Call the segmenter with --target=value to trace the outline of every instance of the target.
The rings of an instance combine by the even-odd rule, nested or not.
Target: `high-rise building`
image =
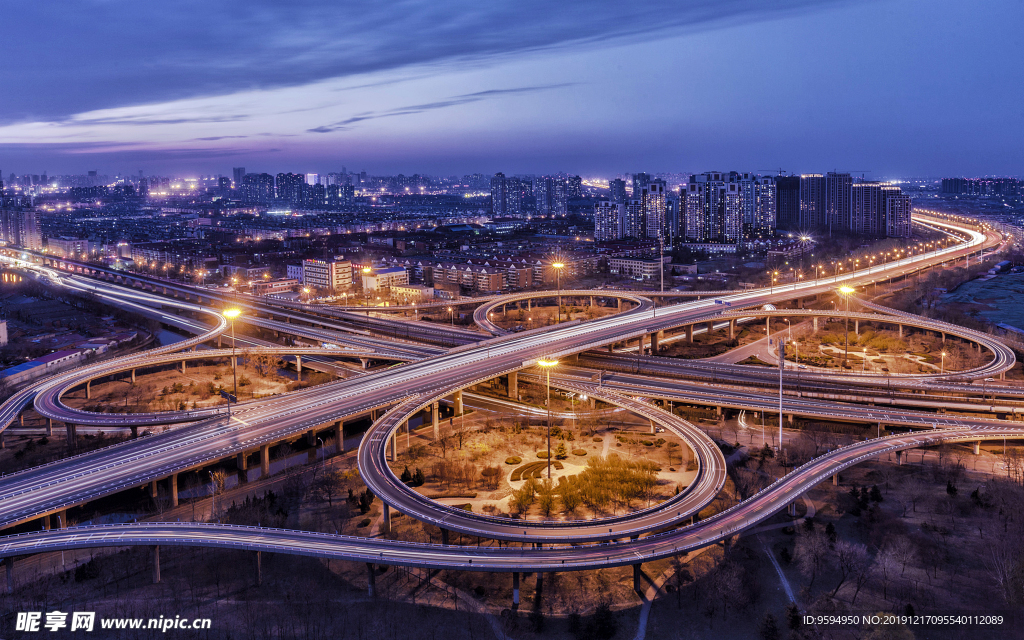
[[[301,174],[287,173],[278,173],[276,179],[276,194],[278,199],[286,201],[296,205],[301,203],[303,194],[303,187],[305,184],[305,176]]]
[[[9,245],[31,250],[43,250],[41,228],[39,222],[38,213],[34,208],[24,207],[20,208],[8,208],[0,209],[0,232],[4,241]]]
[[[646,227],[644,221],[642,200],[638,199],[630,199],[625,206],[625,216],[622,223],[622,237],[627,237],[637,239],[641,239],[645,237]]]
[[[641,196],[641,192],[644,186],[646,186],[651,180],[651,175],[641,172],[632,175],[632,193],[631,197],[638,200]]]
[[[708,172],[703,174],[692,175],[686,188],[685,207],[685,231],[687,240],[695,242],[708,242],[741,243],[743,238],[742,201],[739,181],[729,182],[729,175],[718,172]]]
[[[826,187],[826,222],[830,232],[837,231],[851,230],[850,211],[850,200],[852,180],[850,173],[842,173],[828,172],[825,179]]]
[[[316,185],[320,183],[319,174],[315,173],[306,173],[305,176],[305,184],[311,186]]]
[[[890,237],[906,238],[911,236],[912,218],[913,209],[911,197],[902,193],[898,187],[883,187],[882,191],[886,199],[886,235]]]
[[[595,204],[594,218],[595,224],[595,242],[617,240],[623,237],[623,225],[626,214],[626,206],[615,202],[602,200]]]
[[[777,227],[776,213],[777,209],[777,190],[775,178],[769,177],[757,177],[754,181],[755,210],[754,214],[753,231],[760,234],[772,234]]]
[[[580,176],[576,175],[574,176],[568,176],[565,181],[566,185],[566,199],[575,199],[583,197],[582,188],[582,180]]]
[[[244,167],[233,167],[233,182],[234,188],[238,189],[241,188],[242,182],[246,172]]]
[[[644,237],[651,238],[667,237],[666,216],[666,183],[662,180],[652,180],[641,188],[640,194],[643,210],[643,221],[645,230]]]
[[[869,236],[881,236],[886,234],[885,217],[886,206],[882,191],[883,184],[877,183],[862,182],[851,184],[850,207],[850,231],[855,234]]]
[[[239,184],[242,201],[247,204],[251,204],[268,205],[274,198],[275,191],[274,178],[272,175],[265,173],[258,174],[246,174],[241,180]]]
[[[800,176],[800,200],[799,204],[800,208],[799,225],[800,229],[809,231],[827,228],[826,209],[826,178],[820,174],[805,174]]]
[[[565,178],[546,176],[537,180],[534,185],[534,190],[537,200],[537,209],[541,212],[550,215],[565,215],[567,211],[567,203],[566,182]]]
[[[626,184],[624,180],[620,179],[612,179],[609,183],[609,197],[612,202],[618,204],[626,204],[628,197],[626,190]]]
[[[525,199],[527,196],[526,187],[521,179],[514,177],[508,177],[505,182],[505,215],[508,217],[522,217],[525,210]]]
[[[316,259],[308,259],[303,261],[303,283],[307,286],[330,291],[346,290],[351,287],[353,270],[351,261],[345,260],[336,260],[328,261]]]
[[[800,178],[796,176],[779,176],[775,178],[776,192],[776,209],[775,216],[777,228],[791,230],[800,230]]]
[[[496,217],[507,217],[507,211],[506,206],[507,202],[506,189],[507,188],[505,175],[500,172],[491,177],[490,186],[492,205],[492,214]]]

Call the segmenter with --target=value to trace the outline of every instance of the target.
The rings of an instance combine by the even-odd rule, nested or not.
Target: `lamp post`
[[[545,400],[547,411],[547,477],[551,479],[551,419],[550,396],[550,370],[559,363],[557,360],[539,360],[538,363],[545,371],[546,375],[546,400]]]
[[[369,302],[368,289],[366,285],[366,281],[364,278],[363,285],[365,303],[366,317],[369,318]],[[360,269],[364,275],[369,275],[372,271],[372,267],[367,266]]]
[[[940,374],[944,374],[944,360],[947,355],[947,352],[943,351],[942,350],[941,355]]]
[[[450,312],[450,316],[451,326],[454,327],[454,311],[453,307],[449,306],[447,310]]]
[[[229,319],[231,326],[232,352],[232,361],[233,387],[232,396],[237,402],[237,374],[236,359],[235,320],[241,313],[240,309],[236,308],[231,308],[223,311],[223,316]],[[230,418],[231,406],[231,400],[229,397],[228,402],[228,414]]]
[[[560,289],[560,274],[561,270],[564,266],[564,263],[556,262],[551,265],[556,270],[556,274],[557,304],[558,303],[556,324],[560,322],[561,300]],[[550,476],[550,469],[549,471],[549,478]]]
[[[837,290],[844,296],[846,303],[846,313],[848,315],[844,318],[845,326],[845,349],[843,365],[844,369],[847,365],[849,348],[848,324],[849,302],[850,296],[856,291],[852,287],[846,286],[842,286]]]

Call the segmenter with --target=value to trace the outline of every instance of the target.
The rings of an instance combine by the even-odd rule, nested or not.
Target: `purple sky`
[[[262,0],[139,4],[113,0],[78,0],[74,2],[10,3],[4,8],[0,64],[0,171],[23,173],[132,172],[163,173],[229,173],[233,165],[257,172],[367,170],[372,173],[573,172],[595,176],[630,171],[772,170],[851,170],[879,178],[946,175],[1023,174],[1024,161],[1024,3],[1020,0],[875,0],[649,0],[558,3],[538,0],[394,0],[347,2]]]

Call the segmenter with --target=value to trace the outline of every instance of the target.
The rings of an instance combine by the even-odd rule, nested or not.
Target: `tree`
[[[825,559],[829,553],[829,545],[827,536],[819,531],[803,533],[797,540],[796,553],[801,572],[810,577],[808,588],[812,587]]]
[[[400,477],[400,479],[403,483],[407,484],[411,483],[412,479],[412,475],[409,470],[408,466],[405,467]]]
[[[322,501],[327,500],[329,507],[333,507],[333,497],[337,496],[341,493],[344,480],[344,474],[337,470],[332,470],[322,474],[314,480],[312,490],[316,498]]]
[[[779,640],[780,636],[780,629],[774,616],[770,613],[768,613],[759,625],[759,635],[762,640]]]
[[[869,565],[870,557],[865,546],[862,544],[841,540],[834,545],[833,565],[840,577],[839,581],[831,593],[833,598],[850,578],[861,572]]]
[[[568,452],[564,441],[560,441],[556,448],[555,453],[555,458],[561,460],[565,460],[568,456]]]
[[[786,606],[786,616],[787,626],[792,632],[797,630],[803,625],[803,618],[798,606],[792,602]]]
[[[887,600],[887,589],[889,584],[895,577],[900,564],[894,549],[894,541],[888,540],[881,548],[876,556],[874,566],[874,571],[879,576],[883,589],[883,599]]]

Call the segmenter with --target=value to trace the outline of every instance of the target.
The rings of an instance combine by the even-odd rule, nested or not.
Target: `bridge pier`
[[[177,507],[179,502],[178,495],[178,474],[176,473],[169,476],[169,482],[171,497],[171,503],[172,507]]]
[[[816,334],[818,330],[818,317],[812,317],[812,325],[813,327],[812,334]]]
[[[638,563],[633,565],[633,589],[635,593],[642,596],[642,588],[641,584],[642,580],[642,563]]]
[[[651,355],[656,355],[659,349],[659,332],[652,332],[650,335],[650,345]]]
[[[337,452],[340,454],[345,452],[344,439],[343,421],[338,420],[333,427],[335,433]]]
[[[131,437],[134,439],[138,437],[138,426],[136,425],[130,425],[130,427]]]
[[[518,610],[520,602],[520,572],[512,572],[513,589],[512,592],[512,609],[513,613]]]
[[[86,381],[86,397],[87,399],[91,399],[91,380]],[[23,419],[22,421],[22,426],[23,424]]]
[[[453,400],[455,415],[460,415],[464,412],[463,405],[463,391],[459,390],[454,393]]]
[[[510,372],[507,377],[508,383],[508,395],[510,399],[518,400],[518,372]]]
[[[361,365],[363,370],[366,370],[368,365],[369,360],[366,358],[360,358]]]
[[[686,325],[686,339],[688,343],[693,343],[693,325]]]
[[[391,519],[390,508],[387,503],[383,503],[383,529],[385,533],[391,533]]]
[[[77,448],[77,436],[76,425],[70,423],[66,423],[67,445],[69,452],[74,452]]]
[[[154,499],[158,498],[158,484],[156,479],[150,481],[149,486],[150,497]]]
[[[375,582],[375,573],[376,569],[374,563],[366,563],[368,571],[368,593],[370,598],[372,599],[376,597]]]
[[[393,432],[390,438],[391,444],[391,461],[396,463],[397,459],[397,444],[398,434],[397,430]]]
[[[40,518],[41,526],[41,530],[46,531],[51,529],[50,515],[45,515]]]
[[[47,417],[46,436],[48,437],[52,437],[53,433],[53,423],[52,419],[48,418]]]
[[[256,582],[256,586],[262,586],[262,551],[255,551],[255,566]]]
[[[440,528],[442,543],[445,546],[449,545],[449,540],[448,529]]]
[[[296,355],[297,379],[299,381],[301,381],[302,367],[302,355]]]
[[[439,438],[439,405],[435,401],[431,407],[432,422],[433,432],[433,437],[436,442]]]
[[[617,311],[622,313],[623,309],[623,305],[624,301],[622,298],[618,298]]]
[[[902,340],[903,336],[903,326],[904,325],[900,324],[899,323],[898,327],[899,336]]]
[[[595,298],[594,296],[590,296],[590,307],[594,307],[595,305]]]
[[[269,444],[263,444],[260,449],[261,477],[266,477],[270,475]]]
[[[833,474],[832,477],[832,482],[833,486],[838,486],[838,474]]]
[[[797,505],[796,501],[794,501],[788,504],[788,515],[791,517],[796,517],[797,513]]]
[[[152,583],[157,584],[161,582],[160,565],[160,547],[158,545],[152,547],[153,570],[152,577]]]
[[[735,335],[736,323],[735,319],[731,319],[729,322],[729,340],[735,339]]]
[[[980,455],[980,441],[975,441],[973,444],[973,454],[976,455]]]
[[[896,451],[897,465],[902,465],[902,457],[903,451]]]
[[[710,336],[713,334],[714,330],[714,321],[707,321],[706,326],[706,335]]]
[[[14,569],[14,557],[6,557],[4,561],[6,577],[6,593],[13,596],[14,590],[14,577],[13,573]]]
[[[136,384],[136,369],[133,368],[131,371],[131,380],[132,384]]]
[[[180,364],[181,364],[181,373],[184,375],[186,372],[186,361],[182,360]]]

